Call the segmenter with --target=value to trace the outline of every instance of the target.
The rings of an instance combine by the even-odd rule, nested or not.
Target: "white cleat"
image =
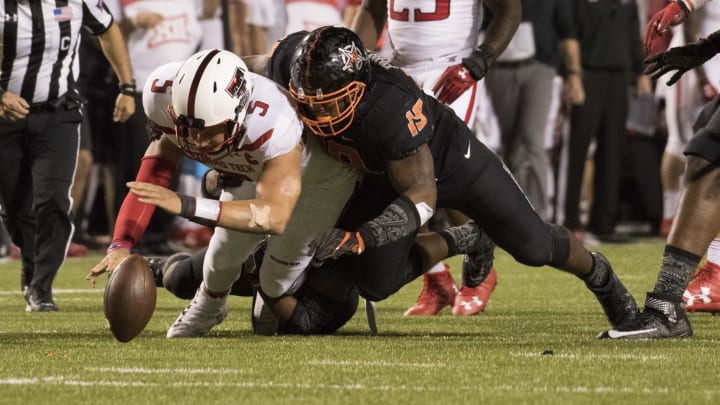
[[[166,338],[191,338],[204,336],[216,325],[222,322],[227,315],[227,296],[218,298],[212,297],[205,292],[204,284],[199,287],[193,300],[185,308],[180,315],[168,330]]]

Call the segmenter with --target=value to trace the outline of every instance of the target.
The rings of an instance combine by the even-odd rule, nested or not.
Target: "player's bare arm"
[[[387,17],[387,0],[363,0],[359,10],[355,17],[351,28],[360,38],[367,49],[374,49],[375,45],[382,34]]]
[[[300,165],[302,146],[299,144],[290,152],[267,161],[256,185],[256,198],[251,200],[219,201],[211,199],[182,196],[164,187],[144,182],[129,182],[128,186],[133,194],[137,196],[140,202],[157,206],[173,214],[184,216],[196,221],[207,220],[215,225],[244,232],[267,234],[279,234],[283,232],[289,220],[301,190],[301,176]],[[211,218],[203,213],[211,214]],[[188,209],[189,204],[194,209]]]
[[[437,199],[434,166],[434,162],[429,147],[425,144],[419,148],[417,152],[401,160],[396,160],[388,162],[388,170],[389,176],[396,190],[408,198],[416,205],[426,205],[434,211]]]

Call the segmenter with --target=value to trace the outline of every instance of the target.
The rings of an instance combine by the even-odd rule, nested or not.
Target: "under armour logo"
[[[689,291],[685,290],[682,296],[687,299],[686,305],[690,306],[694,304],[696,299],[702,301],[702,303],[707,304],[711,302],[710,293],[710,287],[700,287],[700,294],[691,294]]]
[[[4,16],[4,21],[7,23],[11,23],[9,22],[16,23],[17,23],[18,19],[18,18],[17,14],[13,14],[5,13]]]
[[[460,303],[464,308],[464,309],[469,311],[470,310],[475,306],[481,307],[483,305],[483,301],[478,298],[479,297],[473,296],[471,301],[461,301]]]

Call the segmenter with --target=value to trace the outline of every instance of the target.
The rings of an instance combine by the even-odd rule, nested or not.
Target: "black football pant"
[[[11,123],[3,122],[0,126],[0,199],[6,215],[4,220],[13,241],[22,251],[22,266],[21,287],[28,286],[51,295],[53,281],[66,256],[72,233],[70,190],[76,166],[80,134],[79,127],[82,115],[79,109],[65,110],[62,106],[56,111],[43,110],[31,112],[27,119]]]

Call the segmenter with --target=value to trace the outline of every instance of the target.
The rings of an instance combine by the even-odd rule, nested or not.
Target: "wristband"
[[[177,193],[178,196],[181,202],[181,211],[179,215],[192,221],[206,226],[213,227],[216,225],[220,217],[221,209],[221,202],[205,198],[197,198]]]
[[[124,241],[116,241],[118,242],[113,241],[108,247],[106,251],[106,253],[108,253],[113,250],[120,248],[124,248],[131,252],[132,248],[132,244],[130,242]]]
[[[134,78],[131,83],[123,83],[119,85],[120,93],[124,95],[131,96],[135,96],[137,92],[136,91],[137,86],[136,85]]]
[[[494,63],[496,59],[496,52],[488,45],[483,44],[474,50],[472,52],[468,57],[462,59],[463,66],[470,72],[474,79],[479,80],[483,78],[489,69]]]

